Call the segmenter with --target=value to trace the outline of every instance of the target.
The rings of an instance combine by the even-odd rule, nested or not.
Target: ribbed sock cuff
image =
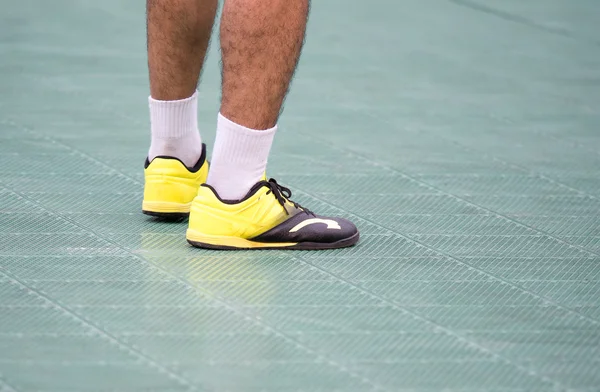
[[[151,97],[148,98],[150,111],[152,136],[164,139],[175,139],[183,137],[194,132],[198,132],[197,107],[197,91],[190,97],[182,100],[164,101],[156,100]]]

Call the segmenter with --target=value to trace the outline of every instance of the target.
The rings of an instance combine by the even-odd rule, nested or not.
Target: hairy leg
[[[147,31],[148,61],[150,80],[150,89],[152,98],[165,101],[183,99],[189,97],[195,92],[209,43],[218,4],[218,0],[147,0]]]
[[[295,71],[304,41],[306,26],[309,10],[309,0],[225,0],[221,21],[220,34],[222,57],[222,99],[220,113],[233,122],[255,130],[267,129],[276,126],[286,94]]]

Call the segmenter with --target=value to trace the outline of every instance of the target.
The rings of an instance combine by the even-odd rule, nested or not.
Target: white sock
[[[254,130],[235,123],[226,118],[219,113],[218,117],[216,137],[208,176],[207,184],[213,187],[221,198],[227,200],[238,200],[244,197],[253,185],[260,181],[265,173],[267,163],[277,126],[266,130]]]
[[[182,100],[164,101],[158,101],[149,96],[149,102],[151,126],[151,142],[148,157],[151,162],[156,156],[167,156],[179,158],[187,167],[192,167],[196,164],[202,153],[202,140],[198,129],[197,110],[197,91],[190,97]]]

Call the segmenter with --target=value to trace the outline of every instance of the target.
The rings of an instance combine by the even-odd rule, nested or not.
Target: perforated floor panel
[[[274,146],[268,173],[293,190],[295,200],[317,212],[348,217],[358,224],[363,238],[357,247],[336,251],[287,253],[283,251],[223,252],[194,249],[184,241],[185,223],[161,224],[141,214],[142,171],[149,140],[144,1],[22,0],[2,3],[0,14],[0,390],[31,392],[86,391],[266,391],[270,392],[461,391],[600,391],[600,1],[443,0],[313,0],[307,43]],[[200,91],[199,118],[204,142],[212,146],[219,98],[218,41],[214,39]]]

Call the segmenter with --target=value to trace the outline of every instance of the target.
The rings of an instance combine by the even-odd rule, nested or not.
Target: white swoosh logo
[[[294,227],[289,231],[291,233],[296,232],[305,227],[312,224],[319,223],[323,223],[327,225],[327,229],[330,229],[341,230],[339,223],[333,220],[328,219],[312,218],[313,219],[308,219],[301,222]]]

